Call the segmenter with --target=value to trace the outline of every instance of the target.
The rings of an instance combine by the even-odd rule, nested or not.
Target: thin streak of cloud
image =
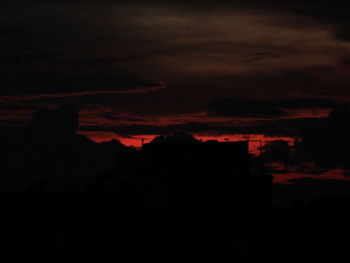
[[[93,95],[98,95],[119,94],[123,94],[144,93],[148,93],[157,91],[165,88],[164,84],[159,84],[159,86],[147,87],[140,87],[135,89],[107,90],[82,91],[80,92],[61,93],[49,94],[22,95],[16,96],[0,96],[0,102],[2,103],[19,102],[31,101],[50,98],[62,98],[75,97]]]

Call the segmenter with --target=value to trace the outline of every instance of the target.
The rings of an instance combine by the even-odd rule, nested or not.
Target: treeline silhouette
[[[96,175],[116,165],[118,160],[118,156],[122,153],[132,151],[132,149],[125,146],[116,140],[99,144],[94,142],[82,135],[76,133],[78,128],[78,114],[76,109],[70,105],[64,105],[57,109],[51,109],[43,108],[38,110],[34,113],[31,122],[24,128],[6,127],[2,128],[1,151],[4,160],[2,169],[3,175],[0,179],[0,189],[5,190],[25,190],[30,191],[55,190],[66,191],[72,188],[83,190],[90,184],[94,184]]]

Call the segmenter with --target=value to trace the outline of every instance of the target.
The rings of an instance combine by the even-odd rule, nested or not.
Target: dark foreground
[[[187,256],[196,258],[203,257],[222,257],[249,256],[253,254],[268,255],[311,253],[323,254],[344,252],[348,249],[350,232],[349,219],[349,200],[320,200],[304,204],[296,203],[288,208],[276,208],[270,211],[243,211],[234,207],[213,207],[206,209],[195,208],[190,205],[186,207],[146,207],[136,198],[130,201],[131,196],[112,193],[58,193],[1,193],[1,200],[1,246],[3,250],[14,254],[37,255],[48,253],[55,258],[71,252],[79,256],[143,257],[147,256],[167,258]]]

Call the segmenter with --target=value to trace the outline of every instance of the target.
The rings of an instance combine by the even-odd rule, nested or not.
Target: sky
[[[294,1],[252,1],[201,1],[197,0],[179,1],[114,1],[110,0],[66,1],[7,1],[1,2],[0,15],[0,78],[1,82],[0,99],[0,126],[22,126],[26,124],[35,110],[40,107],[55,107],[67,103],[76,105],[80,115],[80,125],[79,132],[98,142],[115,138],[129,145],[140,146],[140,137],[150,140],[155,136],[178,130],[188,131],[200,139],[226,138],[235,139],[249,138],[267,141],[271,138],[284,139],[289,142],[300,135],[298,127],[327,117],[334,108],[348,104],[350,99],[350,11],[346,6],[346,1],[318,1],[314,0]]]

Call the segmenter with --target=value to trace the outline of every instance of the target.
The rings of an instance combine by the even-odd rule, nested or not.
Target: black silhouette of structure
[[[144,144],[140,154],[141,169],[148,182],[144,184],[146,192],[152,193],[152,197],[146,194],[144,199],[152,204],[149,210],[166,217],[174,229],[165,239],[171,238],[172,242],[183,244],[180,249],[184,252],[188,248],[200,250],[204,248],[212,249],[214,247],[222,249],[226,246],[237,246],[231,243],[234,235],[234,241],[246,239],[249,234],[253,236],[258,235],[259,231],[266,231],[272,206],[272,177],[268,175],[252,173],[250,166],[252,156],[249,153],[249,141],[229,142],[208,141],[204,142],[186,140],[181,142],[172,139],[155,142]],[[256,222],[255,218],[260,217],[263,213],[266,219],[260,219]],[[193,235],[197,238],[189,238]]]
[[[166,194],[173,196],[177,196],[177,200],[184,198],[187,206],[191,201],[193,207],[202,208],[206,207],[230,209],[232,207],[239,207],[246,210],[250,209],[265,209],[271,207],[272,201],[272,177],[264,174],[252,174],[250,167],[249,141],[227,142],[207,141],[209,142],[185,143],[174,142],[154,143],[144,144],[142,151],[142,157],[145,164],[147,173],[161,178],[166,188]]]
[[[346,250],[349,243],[341,241],[349,236],[350,198],[330,198],[303,200],[294,200],[293,193],[305,189],[301,183],[290,186],[274,186],[275,194],[291,195],[292,203],[272,206],[272,177],[263,171],[262,160],[249,154],[249,141],[232,142],[199,141],[185,132],[158,137],[150,143],[144,143],[139,151],[122,145],[119,141],[98,144],[75,132],[78,126],[77,113],[73,107],[67,105],[55,110],[42,109],[34,114],[31,124],[21,129],[4,129],[1,149],[4,157],[1,185],[2,236],[0,240],[3,249],[16,253],[20,250],[29,253],[39,248],[52,253],[74,252],[80,255],[90,253],[101,255],[131,254],[168,256],[176,254],[181,256],[190,255],[205,258],[208,254],[225,256],[247,254],[254,252],[269,254],[274,253],[290,253]],[[340,185],[346,190],[350,188],[350,184],[343,182],[328,182],[327,189],[333,184],[338,190]],[[314,144],[310,133],[309,139],[302,143]],[[306,192],[313,193],[317,191],[313,188],[306,188]],[[336,151],[326,151],[339,155]],[[281,144],[283,151],[286,144]]]
[[[334,251],[340,248],[346,248],[346,244],[335,238],[349,235],[349,199],[294,201],[290,206],[272,207],[272,177],[264,172],[260,158],[249,154],[249,141],[199,141],[187,133],[175,133],[168,136],[160,136],[149,143],[144,143],[140,151],[123,146],[119,141],[98,144],[76,133],[78,125],[76,110],[68,105],[56,110],[41,110],[35,113],[31,124],[15,133],[10,129],[5,138],[17,137],[21,140],[3,140],[2,153],[7,153],[2,180],[2,199],[1,206],[4,224],[2,243],[5,249],[32,251],[39,247],[54,254],[58,251],[73,251],[81,255],[88,251],[100,255],[129,254],[170,256],[175,253],[182,257],[189,254],[198,257],[239,254],[280,252],[313,251],[329,247]],[[17,192],[11,192],[10,186],[17,186]],[[301,185],[295,185],[295,189],[302,189]]]

